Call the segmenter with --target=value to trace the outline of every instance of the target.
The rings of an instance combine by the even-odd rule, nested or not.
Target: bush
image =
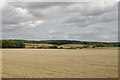
[[[92,48],[96,48],[96,46],[92,46]]]
[[[43,49],[47,49],[47,47],[45,46],[41,46],[36,48]]]
[[[47,48],[53,49],[57,49],[59,47],[57,46],[50,46]]]
[[[63,49],[63,47],[60,47],[60,49]]]
[[[84,48],[90,48],[90,46],[86,45],[84,46],[82,47]]]

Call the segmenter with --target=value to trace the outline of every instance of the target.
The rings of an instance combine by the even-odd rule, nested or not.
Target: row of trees
[[[75,44],[88,45],[95,45],[97,47],[118,47],[119,45],[119,43],[117,42],[93,42],[81,41],[67,40],[51,40],[37,41],[23,40],[13,40],[16,41],[24,43],[30,43],[41,44],[39,43],[51,44],[58,45],[59,46],[65,44]]]
[[[0,47],[5,48],[25,48],[24,42],[25,43],[32,43],[39,44],[40,43],[51,44],[58,45],[56,46],[51,46],[47,47],[43,46],[37,48],[46,48],[57,49],[58,47],[59,46],[65,44],[80,44],[85,45],[81,48],[90,48],[88,47],[92,46],[92,48],[101,47],[119,47],[120,43],[115,42],[117,43],[112,43],[108,42],[110,43],[106,42],[92,42],[78,41],[63,40],[52,40],[40,41],[36,41],[22,40],[1,40],[0,43],[1,41],[0,46]],[[62,46],[61,48],[63,48]]]
[[[46,46],[36,47],[39,49],[62,49],[63,47],[58,48],[58,46],[56,45],[54,46]]]
[[[2,40],[2,44],[1,47],[4,48],[25,48],[25,45],[21,42],[10,40]]]

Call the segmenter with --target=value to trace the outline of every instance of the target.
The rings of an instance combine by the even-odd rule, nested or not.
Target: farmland
[[[31,48],[46,49],[67,49],[65,48],[70,49],[74,49],[79,48],[77,49],[88,48],[92,48],[107,47],[118,47],[119,45],[119,43],[117,42],[92,42],[80,41],[66,40],[50,40],[40,41],[36,41],[22,40],[2,40],[2,45],[0,45],[0,47],[5,48]]]
[[[61,48],[60,47],[69,49],[74,48],[79,48],[84,46],[85,45],[77,44],[64,44],[59,46],[57,45],[49,44],[45,44],[43,43],[39,44],[27,43],[23,43],[25,44],[25,48],[40,48],[41,47],[42,48],[43,46],[43,50],[46,46],[46,48],[50,48],[52,46],[57,46],[57,48]]]
[[[110,48],[112,49],[80,49],[76,50],[72,49],[3,49],[2,52],[3,61],[2,68],[3,78],[114,78],[118,77],[118,50],[114,48]]]

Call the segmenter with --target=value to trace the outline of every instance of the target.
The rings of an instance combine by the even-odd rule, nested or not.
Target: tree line
[[[2,40],[1,43],[2,43],[1,46],[3,48],[25,48],[25,47],[24,43],[18,41],[10,40]]]
[[[58,45],[59,46],[65,44],[80,44],[85,46],[83,47],[89,47],[91,45],[94,47],[119,47],[120,43],[116,42],[92,42],[80,41],[66,40],[48,40],[40,41],[26,40],[1,40],[1,44],[0,47],[5,48],[25,48],[24,42],[25,43],[31,43],[38,44],[42,43],[49,44]],[[54,48],[55,46],[54,47],[50,47],[50,48]]]

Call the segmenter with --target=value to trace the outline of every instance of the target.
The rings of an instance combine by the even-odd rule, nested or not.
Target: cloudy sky
[[[118,41],[118,16],[118,7],[116,2],[6,2],[2,7],[2,38],[5,39],[18,39],[37,40],[54,40],[52,39],[59,40],[57,39],[64,40],[71,40],[90,41]]]

